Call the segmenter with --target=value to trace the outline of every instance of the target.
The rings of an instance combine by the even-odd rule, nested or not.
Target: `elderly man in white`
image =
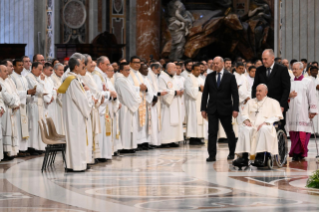
[[[240,123],[239,137],[238,140],[235,153],[240,154],[243,156],[233,161],[233,165],[239,167],[248,166],[248,156],[250,155],[252,160],[256,154],[255,162],[252,165],[261,167],[264,166],[264,151],[273,154],[278,154],[278,143],[276,134],[276,130],[273,124],[284,118],[283,117],[280,106],[278,101],[267,96],[268,90],[267,86],[263,84],[259,84],[256,89],[256,98],[249,100],[244,108],[242,112],[242,123]]]

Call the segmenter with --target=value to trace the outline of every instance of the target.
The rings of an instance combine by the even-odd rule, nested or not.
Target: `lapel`
[[[267,70],[266,67],[263,66],[262,68],[263,68],[261,72],[261,74],[267,83],[268,83],[269,80],[267,76],[267,72],[266,74]]]
[[[273,78],[276,73],[275,72],[275,71],[277,64],[275,63],[270,75],[268,79],[268,81],[272,80],[270,79]]]
[[[221,88],[222,84],[225,80],[224,80],[227,76],[228,73],[225,69],[220,83],[220,84],[218,88],[219,90]],[[217,83],[215,79],[216,85],[217,87]]]

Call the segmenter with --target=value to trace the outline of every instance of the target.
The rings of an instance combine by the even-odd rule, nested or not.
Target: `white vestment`
[[[101,133],[101,129],[99,111],[99,107],[101,103],[102,98],[102,94],[99,90],[95,81],[94,80],[92,73],[91,73],[87,71],[85,76],[81,76],[82,80],[83,80],[84,84],[88,86],[93,97],[97,101],[96,105],[94,102],[94,106],[90,115],[91,120],[92,124],[91,123],[92,135],[92,152],[90,147],[89,149],[88,147],[88,158],[91,159],[91,162],[94,162],[94,159],[99,158],[101,158],[101,152],[99,142],[99,137]]]
[[[142,105],[144,100],[145,102],[145,124],[141,127],[140,122],[139,116],[141,116],[141,113],[140,115],[138,110],[138,116],[135,117],[135,123],[137,126],[138,131],[137,138],[137,144],[149,143],[148,134],[148,119],[147,114],[148,116],[147,107],[147,103],[151,103],[154,97],[152,92],[148,90],[147,92],[144,91],[139,93],[142,98],[142,102],[141,103]],[[138,71],[131,69],[128,78],[131,83],[135,88],[137,90],[139,90],[140,86],[142,83],[148,87],[146,88],[150,87],[144,80],[143,76]]]
[[[99,91],[105,98],[104,102],[99,107],[99,114],[100,120],[101,132],[99,135],[99,143],[101,154],[101,158],[108,159],[112,159],[113,151],[113,146],[111,134],[107,135],[106,128],[108,125],[107,121],[106,123],[106,118],[111,116],[110,115],[110,109],[108,105],[110,100],[110,92],[108,91],[104,91],[103,88],[103,84],[108,90],[108,86],[107,77],[102,71],[102,70],[97,67],[96,67],[94,72],[93,73],[93,77]]]
[[[32,74],[34,73],[29,73],[26,77],[26,78],[28,82],[28,89],[33,89],[36,85],[36,94],[31,97],[31,101],[30,102],[27,106],[28,112],[29,126],[30,142],[30,147],[35,149],[38,150],[45,150],[45,146],[46,146],[42,141],[39,125],[38,121],[42,119],[46,122],[44,115],[44,103],[43,99],[44,89],[44,81],[43,81],[38,77]]]
[[[264,97],[264,100],[259,101],[255,98],[248,101],[242,112],[243,121],[240,125],[238,141],[236,145],[236,149],[235,153],[249,153],[250,155],[254,155],[259,152],[268,152],[272,154],[278,154],[278,144],[276,130],[273,124],[279,120],[283,119],[281,108],[278,101],[269,97]],[[251,122],[252,127],[246,126],[244,123],[245,119]],[[259,131],[257,131],[258,127],[265,122],[266,124],[262,126]]]
[[[9,147],[9,145],[13,146],[11,145],[13,144],[6,145],[8,144],[3,143],[4,139],[3,141],[3,134],[2,132],[3,130],[0,130],[0,159],[1,161],[4,157],[3,152],[8,152],[9,155],[14,155],[17,153],[13,151],[17,150],[15,148],[12,152],[12,148],[4,148],[6,147],[4,146]],[[3,101],[2,92],[0,94],[0,110],[3,109],[4,113],[6,113],[6,109],[5,105]],[[1,129],[4,127],[2,126],[3,124],[1,119],[0,125]]]
[[[160,146],[161,144],[160,134],[161,130],[161,97],[158,97],[158,101],[157,101],[156,105],[151,107],[151,124],[152,122],[151,129],[151,133],[149,139],[150,144],[157,146]],[[148,76],[147,76],[152,88],[154,95],[161,91],[159,89],[158,77],[151,69],[148,73]]]
[[[161,134],[162,144],[164,144],[176,142],[183,141],[183,122],[184,120],[182,116],[182,105],[180,96],[175,96],[176,91],[179,90],[178,82],[174,76],[171,76],[164,72],[161,72],[159,79],[159,89],[162,91],[166,91],[169,93],[162,97],[161,111],[162,123],[162,130]]]
[[[124,75],[120,73],[116,73],[115,82],[115,88],[117,92],[120,103],[121,102],[122,106],[119,113],[119,117],[120,121],[119,122],[122,142],[123,144],[123,149],[133,149],[137,148],[137,141],[138,127],[136,123],[136,116],[138,116],[138,112],[139,105],[142,101],[139,94],[139,89],[136,89],[132,84],[129,79],[124,76]]]
[[[15,122],[15,116],[16,110],[13,109],[16,108],[20,106],[20,99],[17,93],[12,90],[7,80],[2,80],[4,79],[0,78],[0,83],[2,87],[2,91],[1,91],[5,108],[5,112],[1,118],[2,132],[2,137],[4,152],[8,152],[9,156],[16,155],[19,151],[17,136],[17,128]]]
[[[77,171],[85,170],[87,167],[87,159],[88,131],[88,119],[90,115],[92,108],[88,100],[88,93],[84,89],[81,83],[78,75],[70,71],[67,76],[75,76],[76,78],[72,80],[69,86],[64,94],[62,94],[63,110],[63,116],[67,146],[66,144],[66,154],[67,168]]]
[[[185,83],[187,78],[188,78],[190,73],[189,73],[186,71],[182,72],[185,73],[187,72],[189,74],[185,77],[180,75],[176,75],[174,76],[176,81],[177,81],[178,89],[179,90],[183,90],[184,92],[185,87]],[[182,110],[182,119],[184,123],[187,123],[187,112],[186,114],[187,109],[187,105],[185,103],[185,92],[184,94],[181,98]]]
[[[315,133],[317,136],[319,133],[319,115],[316,115],[313,119],[314,128],[315,132],[312,133]],[[319,84],[319,78],[317,77],[318,78],[311,77],[312,81],[313,81],[315,86],[318,86]],[[318,103],[319,99],[319,90],[316,89],[317,105],[318,107],[319,103],[318,105],[319,101]]]
[[[202,92],[198,89],[201,87],[199,86],[204,84],[203,80],[199,77],[195,77],[193,74],[189,74],[189,77],[186,79],[185,84],[185,100],[187,111],[185,112],[189,115],[187,115],[187,120],[186,137],[191,138],[204,138],[207,133],[207,130],[205,133],[205,124],[204,119],[201,114],[201,106]]]
[[[55,88],[53,80],[49,77],[45,76],[44,83],[44,93],[48,94],[43,96],[44,104],[44,117],[45,119],[49,117],[52,118],[53,121],[56,127],[59,123],[57,117],[57,101],[56,103],[57,97],[57,93],[56,89],[58,88]],[[53,98],[53,100],[51,99]],[[52,100],[52,103],[51,101]]]
[[[62,111],[62,94],[58,93],[57,92],[56,105],[56,121],[57,119],[56,129],[58,133],[64,135],[64,127]],[[52,80],[54,84],[54,87],[58,89],[62,83],[62,78],[57,76],[54,72],[51,76]]]
[[[16,116],[17,135],[19,150],[24,151],[25,151],[30,147],[29,142],[29,126],[28,115],[27,106],[31,100],[31,95],[27,95],[28,86],[28,82],[24,76],[20,75],[15,72],[14,72],[6,79],[10,85],[13,90],[15,85],[16,86],[16,90],[18,95],[19,95],[20,101],[20,109],[16,111],[15,118]]]
[[[253,78],[248,75],[246,78],[247,78],[247,82],[248,94],[250,95],[250,99],[252,97],[251,92],[252,94],[252,87],[254,82],[254,78]]]
[[[291,131],[296,132],[303,132],[312,133],[312,123],[309,117],[309,113],[314,113],[318,114],[318,109],[316,93],[316,88],[315,83],[310,77],[304,78],[300,81],[292,81],[291,84],[290,92],[294,91],[297,92],[297,96],[294,98],[290,98],[289,106],[289,110],[287,112],[286,119],[287,117],[286,124],[286,131],[289,132]]]
[[[22,70],[21,75],[25,77],[30,73],[31,73],[31,68],[30,66],[29,70],[28,70],[24,68],[23,67],[23,72]]]

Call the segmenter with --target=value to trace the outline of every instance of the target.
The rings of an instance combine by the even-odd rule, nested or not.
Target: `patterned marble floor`
[[[206,163],[205,160],[207,156],[206,147],[184,145],[179,148],[161,149],[143,151],[114,158],[112,161],[92,166],[89,171],[80,173],[64,173],[61,154],[57,156],[55,167],[42,174],[40,170],[42,163],[43,157],[18,158],[11,162],[0,162],[0,212],[9,211],[19,212],[44,211],[48,212],[59,211],[71,212],[94,211],[128,212],[139,211],[194,211],[198,212],[211,211],[256,211],[260,212],[283,211],[319,211],[319,190],[305,188],[307,178],[319,165],[315,161],[316,151],[314,139],[309,143],[309,157],[303,162],[289,162],[286,167],[269,170],[252,167],[244,171],[234,170],[226,158],[228,154],[227,144],[218,144],[217,163]]]

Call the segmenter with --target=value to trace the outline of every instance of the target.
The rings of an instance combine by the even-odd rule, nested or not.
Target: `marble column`
[[[52,60],[54,57],[54,16],[54,0],[47,0],[46,3],[46,28],[45,41],[44,50],[45,58],[48,60]]]
[[[136,36],[136,54],[141,57],[148,60],[150,57],[150,55],[153,55],[154,59],[159,59],[160,53],[160,24],[161,0],[136,0],[136,23],[137,27]]]

